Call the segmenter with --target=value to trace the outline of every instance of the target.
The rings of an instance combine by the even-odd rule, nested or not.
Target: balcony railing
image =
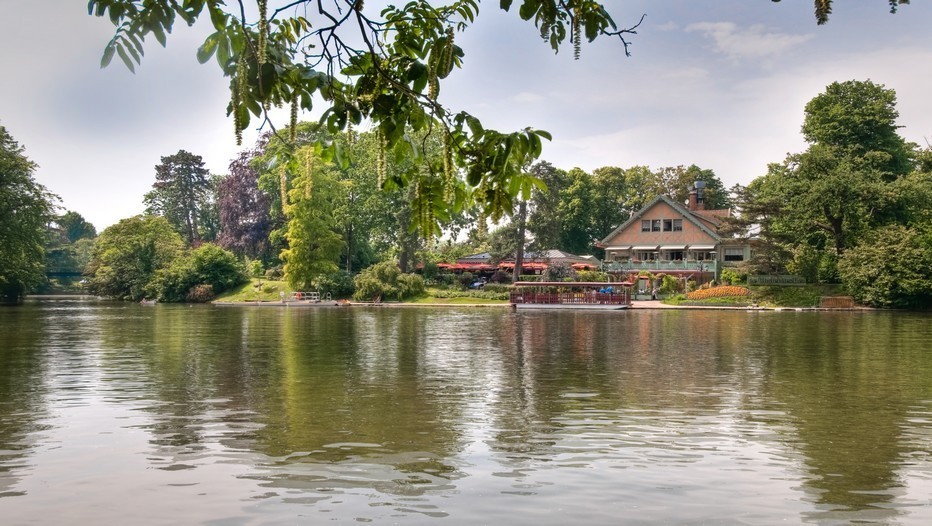
[[[655,260],[651,261],[634,261],[626,262],[604,263],[603,270],[610,272],[632,272],[644,270],[653,272],[664,271],[690,271],[699,272],[701,267],[701,272],[713,273],[717,273],[719,267],[722,262],[716,261],[706,261],[684,260],[674,261]]]

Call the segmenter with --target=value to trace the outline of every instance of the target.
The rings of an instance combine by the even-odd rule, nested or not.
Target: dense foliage
[[[918,308],[932,306],[932,233],[924,233],[898,225],[890,225],[871,232],[860,245],[846,252],[839,262],[839,273],[847,288],[857,301],[879,307]]]
[[[106,297],[137,301],[154,296],[150,284],[158,271],[167,268],[184,252],[184,241],[167,220],[160,216],[136,216],[122,221],[105,229],[99,236],[87,272],[89,276],[88,288],[91,293]]]
[[[354,298],[360,301],[373,301],[378,302],[384,299],[394,299],[399,300],[424,294],[425,284],[423,279],[420,275],[402,273],[395,261],[386,261],[372,266],[359,273],[354,280],[355,288]]]
[[[759,272],[790,272],[804,277],[811,283],[843,283],[851,294],[864,303],[880,307],[929,305],[927,294],[921,283],[932,281],[932,273],[926,265],[908,263],[928,249],[929,238],[923,234],[932,228],[928,203],[932,201],[932,163],[927,162],[932,153],[906,141],[898,134],[895,92],[872,81],[834,82],[806,105],[802,131],[810,146],[806,151],[788,156],[784,162],[771,164],[766,175],[737,190],[744,226],[757,228],[760,242],[749,270]]]
[[[0,125],[0,219],[0,297],[0,303],[17,303],[26,292],[44,281],[46,224],[53,219],[53,202],[58,199],[33,179],[33,175],[36,165],[25,156],[23,147],[18,144],[4,127]]]
[[[237,254],[258,260],[268,261],[272,259],[270,236],[274,226],[271,214],[271,200],[268,194],[262,191],[258,186],[259,174],[253,162],[259,153],[257,150],[245,150],[229,164],[229,175],[223,178],[218,185],[219,233],[217,244]]]
[[[207,243],[189,251],[177,258],[168,267],[157,270],[148,288],[149,292],[160,301],[175,302],[189,301],[194,302],[210,301],[216,295],[232,289],[248,280],[245,267],[233,254],[215,245]]]
[[[153,185],[153,189],[145,195],[146,213],[165,217],[169,222],[185,239],[190,247],[203,240],[208,241],[215,239],[217,223],[214,186],[201,157],[180,149],[176,154],[162,157],[160,164],[156,166],[156,181]]]
[[[420,0],[385,7],[378,12],[356,0],[277,2],[258,0],[258,12],[209,0],[168,1],[90,0],[89,13],[108,17],[118,29],[103,53],[103,66],[117,56],[132,70],[140,62],[145,38],[152,35],[163,47],[177,17],[190,24],[205,16],[216,29],[197,51],[197,59],[203,63],[215,58],[223,74],[231,79],[228,113],[234,117],[237,138],[254,117],[268,120],[267,110],[272,106],[291,105],[291,134],[294,139],[298,110],[312,110],[313,102],[323,100],[326,108],[321,120],[332,134],[367,120],[375,124],[383,156],[415,161],[406,178],[411,186],[449,191],[457,179],[465,178],[485,213],[496,220],[511,211],[512,200],[528,183],[522,168],[541,154],[541,139],[550,138],[548,133],[528,128],[507,134],[486,128],[469,113],[451,111],[438,102],[441,83],[463,62],[464,50],[454,42],[456,35],[472,24],[479,11],[479,0],[455,0],[446,5]],[[619,29],[603,6],[597,2],[522,0],[518,13],[522,19],[532,21],[555,51],[570,40],[578,57],[582,39],[592,41],[601,35],[619,37],[626,48],[625,35],[634,33],[635,27]],[[425,167],[425,156],[416,136],[431,133],[444,148],[443,162]],[[322,159],[344,164],[345,143],[320,141]],[[426,208],[443,208],[450,204],[441,191],[431,191],[423,196]],[[429,214],[413,217],[426,233],[435,227]],[[507,12],[512,6],[512,0],[498,4]]]

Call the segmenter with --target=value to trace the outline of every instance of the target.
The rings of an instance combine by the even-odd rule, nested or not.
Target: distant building
[[[644,270],[695,279],[700,282],[706,282],[719,277],[722,267],[733,266],[750,258],[750,245],[745,241],[723,235],[720,231],[724,218],[732,216],[731,209],[705,210],[703,197],[704,183],[699,181],[691,189],[688,206],[681,204],[664,195],[657,197],[599,242],[606,254],[603,269],[609,272],[623,274],[634,273]]]

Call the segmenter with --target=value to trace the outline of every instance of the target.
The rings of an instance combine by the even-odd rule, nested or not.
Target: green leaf
[[[101,60],[100,67],[104,68],[108,66],[112,59],[116,50],[115,47],[115,42],[111,41],[105,48],[104,53]]]
[[[135,73],[135,68],[133,63],[122,45],[116,46],[116,51],[119,56],[128,69],[133,73]]]
[[[209,7],[209,12],[212,24],[218,32],[224,30],[227,26],[228,15],[221,10],[218,6],[211,4]]]
[[[466,122],[475,138],[481,137],[484,132],[483,128],[480,121],[476,118],[470,115],[466,115]]]
[[[197,50],[197,59],[200,64],[206,63],[214,54],[218,47],[219,33],[212,33]]]
[[[156,39],[163,48],[167,45],[167,41],[165,33],[160,24],[156,23],[151,28],[154,35]]]
[[[525,0],[521,6],[519,10],[519,16],[524,20],[530,20],[537,12],[540,6],[540,0]]]

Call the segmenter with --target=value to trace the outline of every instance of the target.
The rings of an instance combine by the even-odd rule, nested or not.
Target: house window
[[[661,220],[659,219],[654,219],[656,220],[652,220],[651,225],[652,226],[651,231],[656,232],[660,232],[661,230]]]
[[[651,230],[651,221],[649,220],[642,220],[641,223],[641,231],[644,232],[650,232]]]
[[[672,230],[675,231],[682,231],[683,229],[683,220],[681,219],[676,219],[672,220]]]
[[[663,221],[662,219],[663,225],[663,230],[664,232],[668,232],[673,231],[673,220],[668,219],[664,219]]]
[[[741,248],[724,248],[724,261],[744,261],[744,250]]]

